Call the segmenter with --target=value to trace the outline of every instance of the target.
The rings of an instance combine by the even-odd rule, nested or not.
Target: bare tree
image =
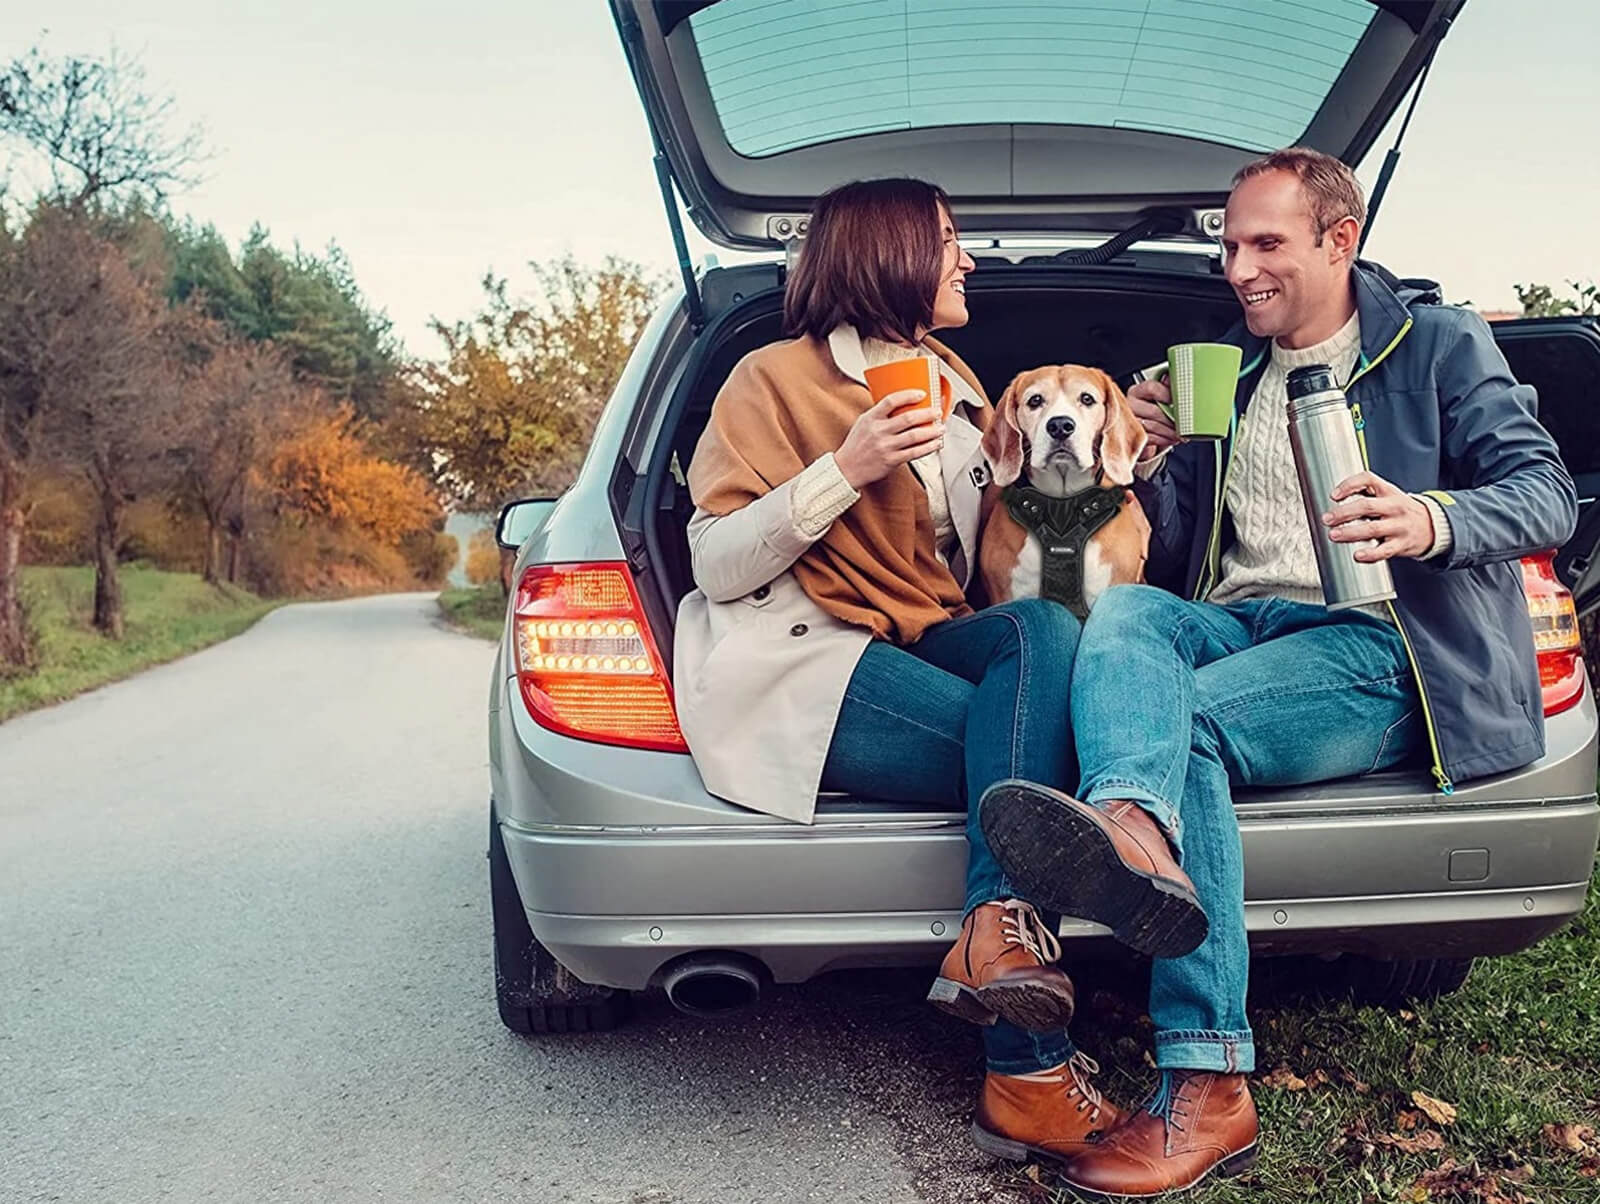
[[[183,376],[184,435],[177,450],[182,463],[181,488],[184,499],[199,511],[207,526],[202,576],[214,584],[223,576],[223,553],[226,540],[227,580],[237,579],[239,545],[244,533],[247,489],[251,473],[277,420],[285,413],[297,389],[291,365],[272,344],[250,342],[228,333],[219,323],[202,317],[197,306],[173,314],[188,365]]]
[[[163,332],[167,310],[163,299],[116,245],[100,235],[88,216],[67,209],[42,207],[12,249],[0,304],[0,407],[12,416],[0,462],[0,494],[20,497],[29,467],[47,459],[84,474],[96,501],[95,625],[110,636],[121,637],[123,622],[117,563],[126,508],[141,490],[172,470],[169,457],[182,417]],[[0,545],[18,544],[26,516],[17,505],[0,514]],[[15,596],[15,563],[11,563],[7,586]]]
[[[0,68],[0,136],[16,142],[45,158],[50,175],[49,199],[80,208],[114,197],[160,201],[173,189],[193,185],[195,167],[204,158],[202,133],[197,126],[175,135],[170,132],[172,99],[154,97],[146,90],[143,68],[113,52],[107,59],[83,56],[49,57],[36,47]]]

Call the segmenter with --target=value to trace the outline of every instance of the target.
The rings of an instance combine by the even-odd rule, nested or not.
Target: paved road
[[[650,999],[623,1032],[527,1042],[502,1030],[492,1006],[483,843],[486,815],[484,700],[492,654],[487,645],[441,628],[425,595],[285,607],[236,640],[63,705],[0,725],[0,1201],[528,1201],[585,1204],[697,1204],[715,1201],[949,1201],[1015,1197],[964,1139],[978,1070],[974,1035],[919,1003],[920,976],[843,976],[775,993],[753,1017],[708,1026]]]

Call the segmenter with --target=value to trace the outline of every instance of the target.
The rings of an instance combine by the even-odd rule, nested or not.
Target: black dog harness
[[[1084,591],[1085,549],[1090,538],[1119,512],[1125,500],[1125,488],[1120,486],[1095,486],[1066,497],[1052,497],[1031,486],[1012,485],[1001,494],[1011,515],[1019,524],[1039,539],[1042,550],[1041,595],[1064,605],[1081,620],[1088,617]]]

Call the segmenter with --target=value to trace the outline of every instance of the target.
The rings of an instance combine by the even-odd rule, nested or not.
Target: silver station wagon
[[[817,194],[849,178],[918,175],[947,188],[977,270],[968,278],[971,323],[947,338],[995,396],[1020,368],[1063,360],[1098,365],[1126,380],[1177,341],[1213,338],[1238,314],[1215,248],[1229,178],[1262,150],[1301,142],[1357,163],[1416,81],[1463,1],[1313,0],[1250,11],[1192,0],[1103,0],[1093,8],[920,3],[908,23],[901,0],[610,0],[650,129],[683,279],[648,325],[597,426],[579,480],[559,499],[512,504],[501,517],[501,543],[517,550],[508,615],[490,690],[490,859],[498,1004],[505,1025],[524,1033],[608,1028],[625,1015],[631,991],[660,986],[676,1006],[703,1016],[751,1003],[766,984],[797,982],[836,968],[935,965],[961,923],[964,815],[832,794],[819,799],[814,825],[789,824],[708,795],[676,727],[670,671],[675,607],[691,586],[685,471],[718,389],[741,356],[780,337],[782,284]],[[1520,950],[1560,927],[1583,908],[1599,831],[1596,712],[1578,642],[1577,615],[1600,600],[1593,570],[1600,480],[1600,337],[1593,319],[1547,319],[1494,327],[1516,374],[1533,385],[1586,501],[1578,537],[1523,565],[1529,615],[1539,650],[1549,751],[1537,764],[1438,793],[1427,768],[1239,794],[1250,937],[1260,955],[1313,954],[1360,998],[1382,1002],[1455,990],[1475,958]],[[749,262],[690,270],[678,200],[703,233]],[[1061,929],[1068,946],[1102,932],[1069,916]]]

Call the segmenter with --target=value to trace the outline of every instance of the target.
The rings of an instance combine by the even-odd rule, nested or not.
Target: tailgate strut
[[[1420,72],[1406,113],[1393,145],[1387,153],[1369,201],[1367,217],[1357,249],[1357,258],[1359,258],[1373,227],[1379,209],[1400,157],[1400,146],[1404,139],[1433,62],[1450,24],[1450,20],[1447,16],[1441,20],[1431,48]]]
[[[690,323],[694,332],[698,333],[705,327],[705,315],[698,284],[693,270],[677,202],[670,165],[662,148],[657,141],[653,161],[666,212],[667,218],[686,295],[686,302]]]

